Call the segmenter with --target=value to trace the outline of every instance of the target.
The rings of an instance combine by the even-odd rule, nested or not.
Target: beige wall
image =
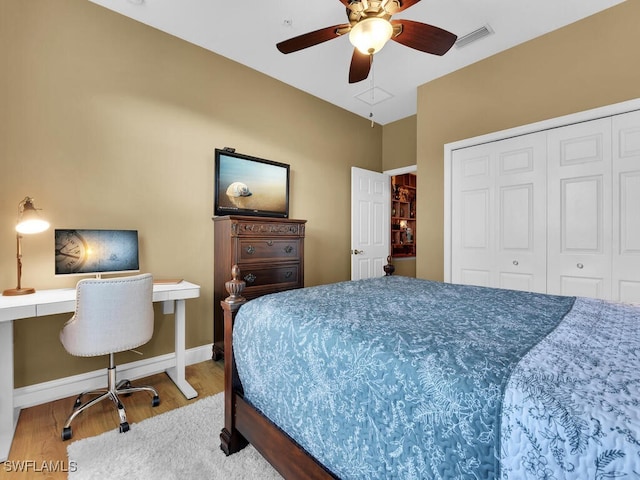
[[[638,60],[640,0],[629,0],[620,5],[497,55],[424,85],[418,89],[417,128],[418,133],[417,152],[419,204],[420,219],[428,210],[429,224],[420,222],[418,226],[417,277],[443,280],[443,148],[446,143],[640,97],[640,66]]]
[[[415,165],[416,161],[417,133],[416,127],[417,123],[417,119],[416,114],[388,124],[383,127],[382,142],[382,166],[383,170],[390,170]]]
[[[214,147],[234,147],[240,152],[291,164],[291,217],[308,219],[305,252],[305,279],[308,286],[350,278],[350,166],[382,170],[382,127],[370,128],[370,122],[240,65],[83,0],[1,0],[0,5],[0,93],[0,253],[0,289],[16,287],[14,226],[19,200],[30,194],[53,225],[47,233],[24,238],[23,285],[44,289],[73,286],[78,278],[56,278],[53,274],[53,228],[138,228],[141,240],[141,270],[160,276],[182,277],[202,286],[200,299],[187,301],[187,347],[211,343],[213,240],[212,212]],[[16,321],[15,330],[16,386],[25,385],[103,367],[105,359],[77,359],[68,355],[58,342],[58,332],[68,315]],[[156,311],[156,336],[142,350],[152,355],[173,351],[173,318]],[[139,359],[124,353],[119,362]]]

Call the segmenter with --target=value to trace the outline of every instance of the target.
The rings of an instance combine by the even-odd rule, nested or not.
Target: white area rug
[[[115,429],[97,436],[72,442],[67,448],[70,465],[75,465],[75,471],[69,473],[69,480],[122,479],[150,480],[261,479],[278,479],[282,478],[251,445],[227,458],[219,447],[220,443],[219,434],[223,424],[223,393],[194,402],[186,406],[131,425],[130,431],[122,434]]]

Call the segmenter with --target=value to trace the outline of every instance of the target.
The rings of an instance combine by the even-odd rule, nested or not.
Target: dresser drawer
[[[268,239],[260,238],[237,238],[238,246],[236,250],[236,256],[235,263],[252,262],[273,262],[299,259],[301,250],[301,239],[281,238]]]
[[[245,220],[232,220],[231,225],[231,236],[237,236],[262,237],[266,236],[275,237],[279,236],[300,237],[304,237],[305,233],[305,221],[286,220],[278,221],[271,220],[267,221],[257,219]]]
[[[260,290],[271,289],[275,291],[302,286],[301,277],[301,267],[300,263],[288,263],[280,265],[269,265],[239,264],[241,275],[241,279],[246,282],[246,287],[245,292],[250,293],[251,289],[255,289],[260,288]]]

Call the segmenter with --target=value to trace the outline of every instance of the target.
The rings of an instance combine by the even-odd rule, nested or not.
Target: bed
[[[306,288],[264,296],[245,303],[241,296],[242,283],[236,267],[228,286],[231,296],[221,303],[225,312],[225,426],[221,434],[221,448],[230,455],[251,442],[285,478],[414,479],[579,479],[640,478],[640,307],[597,300],[449,284],[405,277],[389,276]]]

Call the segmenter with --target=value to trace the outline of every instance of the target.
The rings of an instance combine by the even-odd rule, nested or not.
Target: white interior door
[[[606,299],[611,298],[612,210],[611,167],[611,118],[607,118],[576,124],[549,131],[548,142],[548,169],[549,173],[548,194],[548,293],[575,296],[583,296]]]
[[[545,293],[547,288],[546,255],[547,220],[546,189],[547,178],[546,167],[546,132],[540,132],[501,141],[497,150],[496,167],[496,216],[497,228],[496,251],[497,287],[511,289]]]
[[[492,152],[494,145],[485,144],[454,151],[452,158],[452,208],[451,212],[452,224],[452,251],[451,282],[483,286],[495,286],[495,231],[493,210],[495,191],[494,186]]]
[[[452,152],[452,258],[451,281],[458,283],[531,291],[545,292],[546,286],[546,138],[544,133],[537,133],[462,149]]]
[[[612,164],[613,168],[613,258],[612,299],[618,301],[640,303],[640,111],[613,116],[613,135],[614,143]]]
[[[351,279],[355,280],[385,275],[383,267],[390,252],[390,179],[388,175],[359,168],[352,166],[351,187]]]

